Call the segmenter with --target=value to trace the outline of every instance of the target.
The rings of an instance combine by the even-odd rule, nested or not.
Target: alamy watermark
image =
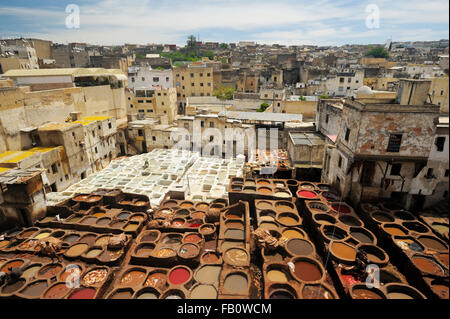
[[[365,23],[367,28],[370,29],[376,29],[380,28],[380,10],[377,4],[368,4],[365,9],[365,11],[368,15],[366,17]]]
[[[79,29],[80,27],[80,9],[78,5],[74,4],[70,4],[66,6],[65,12],[68,14],[65,20],[65,24],[68,29]]]

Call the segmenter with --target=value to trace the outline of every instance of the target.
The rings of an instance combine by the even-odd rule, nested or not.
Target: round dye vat
[[[269,299],[297,299],[289,291],[285,290],[277,290],[275,291],[274,291],[270,294]]]
[[[315,214],[313,217],[313,218],[318,224],[323,225],[332,225],[336,224],[336,219],[333,217],[329,215],[323,214]]]
[[[284,283],[288,282],[288,278],[286,274],[282,271],[274,269],[275,270],[269,270],[271,271],[267,272],[267,277],[270,281],[275,282],[279,282]]]
[[[352,298],[355,299],[383,299],[383,297],[381,294],[374,291],[368,288],[356,288],[358,289],[353,289],[352,294]]]
[[[124,231],[136,231],[138,229],[139,225],[140,224],[129,223],[124,229]]]
[[[24,289],[19,292],[23,294],[24,295],[30,297],[38,297],[46,290],[48,286],[47,281],[37,281],[27,285]]]
[[[281,224],[289,226],[293,226],[298,224],[299,223],[298,219],[297,219],[293,217],[295,215],[281,214],[278,216],[278,220]]]
[[[51,265],[47,265],[42,268],[38,273],[38,277],[47,279],[55,276],[62,270],[62,266],[58,264],[55,264]]]
[[[449,299],[449,287],[445,285],[434,284],[432,283],[431,287],[434,293],[438,295],[442,299]]]
[[[200,284],[193,288],[190,294],[190,299],[216,299],[218,294],[216,289],[211,285],[204,285]]]
[[[336,257],[346,260],[355,260],[356,256],[356,252],[355,248],[347,244],[340,242],[333,242],[331,245],[330,249]]]
[[[293,239],[295,238],[302,239],[304,238],[304,234],[297,230],[293,229],[286,229],[288,230],[284,230],[282,234],[283,237],[289,239]]]
[[[350,232],[351,236],[352,236],[361,243],[364,243],[369,244],[373,243],[373,240],[368,234],[361,230],[353,230]]]
[[[392,226],[387,226],[383,229],[388,233],[392,235],[404,236],[408,234],[407,233],[398,227]]]
[[[162,243],[167,244],[177,244],[181,243],[181,235],[168,235],[163,238]]]
[[[97,222],[97,218],[95,217],[87,217],[81,221],[81,224],[86,225],[91,225],[96,223]]]
[[[73,266],[69,268],[66,268],[64,272],[59,276],[60,281],[64,281],[65,283],[69,278],[70,282],[75,282],[75,279],[79,276],[81,275],[81,268],[78,266]]]
[[[69,292],[71,288],[67,287],[66,283],[58,283],[51,287],[45,292],[44,297],[46,299],[61,299]]]
[[[83,280],[85,284],[89,286],[98,284],[106,280],[108,272],[106,269],[100,268],[92,270],[85,275],[84,274]]]
[[[123,250],[110,250],[108,249],[104,251],[103,252],[99,257],[102,261],[110,261],[118,259],[123,254]]]
[[[26,281],[25,279],[19,279],[19,280],[15,282],[10,284],[6,284],[2,289],[2,294],[10,294],[16,291],[17,291],[25,285]]]
[[[275,220],[275,218],[271,216],[262,216],[260,217],[261,221],[271,222],[274,222]]]
[[[23,273],[21,277],[28,280],[36,276],[36,275],[38,271],[41,267],[40,265],[36,265],[34,266],[28,267]]]
[[[77,196],[73,199],[76,201],[86,201],[88,199],[89,195],[80,195],[78,196]]]
[[[437,257],[441,263],[443,263],[448,269],[449,265],[449,254],[438,254]]]
[[[410,295],[405,293],[399,292],[391,292],[387,294],[389,300],[390,299],[415,299]]]
[[[228,263],[229,264],[237,266],[243,266],[247,265],[248,261],[248,255],[246,251],[242,249],[237,248],[233,248],[227,250],[224,255],[224,261]]]
[[[148,234],[144,235],[141,239],[142,242],[154,242],[158,237],[158,233],[156,232],[149,232]]]
[[[186,236],[185,236],[183,240],[183,242],[188,243],[198,243],[203,239],[197,234],[190,234]]]
[[[33,230],[29,230],[22,233],[19,237],[26,238],[30,237],[33,234],[38,230],[35,229]]]
[[[241,220],[242,219],[242,215],[241,214],[231,213],[233,212],[229,212],[225,214],[225,218],[228,219],[237,219]]]
[[[104,226],[108,225],[111,221],[111,219],[106,217],[107,218],[102,218],[98,219],[98,220],[96,224],[100,226]]]
[[[49,237],[51,233],[49,232],[43,232],[41,233],[40,233],[33,237],[33,238],[38,239],[43,239]]]
[[[238,221],[227,221],[225,224],[227,228],[242,229],[243,231],[244,227],[244,224],[242,222]]]
[[[183,258],[192,258],[197,257],[200,252],[200,250],[196,245],[189,243],[182,245],[179,250],[179,256]]]
[[[104,216],[106,214],[103,212],[98,212],[94,214],[91,216],[98,218],[100,218]]]
[[[201,267],[200,267],[196,273],[195,274],[195,280],[201,283],[206,284],[212,284],[216,282],[218,282],[219,278],[222,268],[221,266],[206,265]]]
[[[314,249],[311,243],[303,239],[293,238],[295,239],[290,239],[286,244],[286,248],[293,254],[297,256],[305,256],[310,254],[313,253]]]
[[[210,252],[206,253],[202,256],[202,261],[205,263],[215,263],[219,261],[219,257],[216,253]]]
[[[169,282],[172,284],[176,285],[180,285],[186,283],[190,278],[190,274],[188,270],[180,267],[181,268],[176,268],[171,271],[169,275]]]
[[[189,208],[193,206],[194,204],[191,202],[182,202],[180,206],[180,207],[185,208]]]
[[[166,274],[157,272],[150,274],[144,284],[144,286],[149,287],[156,287],[165,285],[167,281]]]
[[[412,259],[413,264],[419,269],[424,272],[433,274],[437,275],[441,275],[445,273],[444,272],[442,268],[431,258],[424,257],[420,256],[413,256]]]
[[[67,222],[74,223],[76,223],[81,220],[82,217],[80,216],[75,216],[67,220]]]
[[[339,217],[339,220],[344,224],[350,226],[362,226],[362,222],[356,218],[352,216],[350,216],[346,215],[348,216],[343,216]]]
[[[294,210],[294,206],[291,203],[287,202],[277,202],[275,206],[280,211],[285,211],[289,212]]]
[[[99,196],[89,196],[87,200],[89,202],[95,202],[101,200],[101,197]]]
[[[379,212],[377,213],[372,214],[372,218],[373,218],[378,221],[384,223],[388,222],[392,222],[395,220],[391,216],[384,213]]]
[[[307,208],[313,213],[321,213],[328,212],[330,207],[322,202],[310,202],[308,203],[307,204]]]
[[[351,213],[351,209],[346,205],[340,204],[334,204],[330,207],[334,210],[342,214],[349,214]]]
[[[9,268],[14,268],[18,267],[20,268],[24,263],[24,261],[20,260],[15,260],[17,261],[12,261],[5,264],[0,270],[0,272],[4,272],[9,274],[10,272]]]
[[[138,249],[136,251],[136,255],[139,257],[146,257],[150,256],[153,250],[154,250],[154,246],[152,245],[147,245],[143,244],[145,245],[140,245]]]
[[[72,246],[65,252],[66,256],[70,257],[74,257],[79,256],[85,252],[88,249],[89,245],[87,244],[76,244]]]
[[[442,234],[448,233],[449,231],[449,225],[443,224],[433,223],[431,227],[439,233]]]
[[[141,215],[133,215],[130,219],[130,221],[142,222],[145,221],[145,217]]]
[[[312,184],[308,183],[301,183],[300,186],[302,189],[310,190],[314,190],[315,188],[316,187]]]
[[[108,244],[109,240],[112,236],[103,236],[99,237],[95,242],[95,245],[100,246],[106,246]]]
[[[270,202],[262,201],[261,201],[256,204],[256,208],[257,208],[261,210],[268,210],[273,208],[272,204]]]
[[[448,248],[442,243],[438,240],[431,237],[420,237],[418,240],[419,242],[427,248],[438,251],[448,251]]]
[[[128,212],[123,212],[119,214],[118,214],[117,218],[120,219],[125,219],[127,218],[132,214]]]
[[[244,293],[247,291],[248,287],[248,281],[247,277],[243,274],[239,273],[235,273],[227,276],[224,281],[224,287],[228,292],[235,293]]]
[[[282,198],[288,198],[292,196],[286,191],[281,190],[279,191],[275,191],[274,195],[277,197]]]
[[[120,202],[119,203],[119,204],[124,205],[130,205],[132,202],[128,200],[124,200]]]
[[[9,240],[3,240],[1,241],[0,242],[0,248],[4,248],[8,246],[10,242]]]
[[[235,242],[229,241],[225,241],[221,244],[221,248],[223,251],[228,249],[231,248],[244,247],[244,243],[242,242]]]
[[[197,228],[201,226],[203,224],[197,221],[193,221],[195,222],[190,222],[188,226],[190,227],[188,228]]]
[[[300,260],[294,263],[295,269],[294,273],[299,280],[307,282],[317,281],[321,279],[322,277],[322,273],[320,269],[317,265],[312,262],[308,261]]]
[[[302,190],[297,192],[298,197],[311,199],[317,197],[317,194],[315,192],[304,190]]]
[[[110,225],[110,227],[117,229],[117,228],[121,228],[125,225],[125,221],[117,221],[119,222],[115,222]]]
[[[158,295],[155,293],[149,292],[146,292],[139,294],[137,298],[138,299],[158,299]]]
[[[332,293],[326,288],[320,285],[305,285],[302,291],[302,295],[304,299],[334,299],[334,297]]]
[[[244,240],[244,231],[239,229],[229,229],[224,232],[224,234],[225,238],[229,239],[238,240]]]
[[[262,222],[259,226],[260,228],[268,230],[277,230],[278,228],[277,224],[270,222]]]
[[[171,224],[171,226],[176,227],[181,227],[185,224],[185,220],[183,219],[174,219]]]
[[[129,286],[133,287],[141,285],[144,281],[145,280],[146,272],[144,271],[136,270],[132,270],[123,276],[120,282],[121,285],[125,286]]]
[[[148,202],[144,201],[136,201],[134,205],[139,206],[143,206],[147,205]]]
[[[72,234],[67,236],[62,240],[65,242],[71,244],[78,240],[80,237],[80,235],[76,234]]]
[[[102,253],[102,249],[101,249],[93,248],[95,249],[91,249],[86,253],[86,257],[89,258],[94,258],[98,256]]]
[[[94,243],[97,238],[97,236],[93,234],[89,234],[84,236],[79,240],[79,243],[84,243],[89,245],[93,245]]]
[[[261,187],[257,189],[258,193],[265,194],[269,195],[272,194],[272,189],[265,187]]]
[[[259,180],[258,179],[257,184],[261,186],[266,186],[270,185],[270,182],[265,180]],[[251,182],[246,182],[249,183]]]
[[[214,233],[215,231],[215,229],[213,225],[204,225],[200,228],[199,232],[205,235],[208,235]]]
[[[161,258],[169,257],[175,255],[175,251],[173,249],[167,248],[163,248],[159,250],[158,250],[155,256]]]
[[[93,299],[96,293],[96,290],[93,288],[83,288],[73,293],[69,296],[69,299]]]
[[[191,214],[191,218],[196,219],[202,219],[206,216],[204,212],[195,212]]]
[[[208,210],[209,206],[207,203],[200,203],[196,205],[196,209],[201,210]]]

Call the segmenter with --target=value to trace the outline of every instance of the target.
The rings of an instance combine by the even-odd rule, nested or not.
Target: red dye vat
[[[93,299],[95,295],[96,291],[94,288],[84,288],[72,294],[69,298],[70,299]]]
[[[177,285],[182,284],[188,281],[190,277],[190,272],[183,268],[177,268],[172,271],[169,276],[169,281],[173,284]]]
[[[201,241],[201,237],[199,235],[195,234],[189,234],[191,235],[187,235],[184,239],[184,242],[189,243],[197,243]]]
[[[193,223],[188,226],[191,228],[196,228],[202,225],[203,224],[197,223]]]
[[[297,193],[299,197],[309,198],[313,198],[317,196],[317,194],[313,192],[309,191],[302,190],[304,191],[300,191]]]
[[[351,275],[341,275],[342,280],[346,282],[350,286],[361,282],[361,281],[356,279]]]
[[[347,206],[343,205],[332,205],[332,209],[340,213],[347,214],[351,213],[351,211]]]

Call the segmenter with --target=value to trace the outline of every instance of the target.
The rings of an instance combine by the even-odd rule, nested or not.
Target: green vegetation
[[[173,64],[174,63],[178,61],[186,61],[193,62],[201,60],[201,59],[197,57],[197,55],[193,52],[192,52],[187,56],[184,54],[180,52],[175,52],[171,53],[161,53],[162,58],[163,57],[170,58]]]
[[[136,58],[142,58],[140,59],[146,58],[146,56],[142,54],[138,53],[135,54]]]
[[[321,99],[326,99],[329,97],[327,96],[329,95],[323,94],[318,97]]]
[[[366,56],[370,57],[379,58],[389,58],[389,54],[387,50],[383,47],[381,46],[377,46],[375,47],[369,46],[369,50],[366,52]]]
[[[233,99],[233,95],[236,90],[232,87],[225,87],[221,86],[213,92],[213,96],[216,96],[218,99],[223,100],[231,100]]]
[[[228,49],[228,44],[226,43],[221,43],[220,46],[220,48],[224,50]]]
[[[210,51],[206,51],[201,53],[201,57],[207,57],[211,60],[213,60],[215,56],[214,52]]]
[[[265,102],[261,104],[260,108],[255,111],[259,112],[264,112],[270,105],[267,103]]]
[[[306,101],[306,98],[304,96],[300,96],[299,99],[299,101]]]

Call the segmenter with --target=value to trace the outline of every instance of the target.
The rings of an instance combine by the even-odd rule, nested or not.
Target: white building
[[[140,89],[151,88],[154,86],[160,86],[165,89],[173,88],[173,75],[171,69],[163,70],[157,70],[150,67],[128,67],[128,74],[129,78],[128,81],[128,88],[133,89]]]
[[[364,73],[361,69],[356,71],[352,71],[344,72],[337,73],[336,76],[327,78],[323,83],[322,81],[321,89],[323,93],[329,96],[350,96],[353,91],[363,86]]]

